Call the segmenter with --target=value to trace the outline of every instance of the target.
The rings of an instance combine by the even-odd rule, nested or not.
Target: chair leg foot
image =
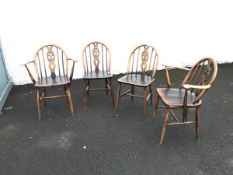
[[[169,109],[168,109],[165,115],[165,116],[162,129],[161,132],[160,140],[160,144],[164,143],[163,142],[164,137],[166,132],[168,119],[169,117],[169,113],[170,113]]]

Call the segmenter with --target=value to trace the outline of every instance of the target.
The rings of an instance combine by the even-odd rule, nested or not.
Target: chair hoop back
[[[211,58],[207,57],[204,58],[200,60],[194,65],[186,76],[181,86],[185,85],[183,84],[201,85],[211,85],[214,81],[216,79],[218,68],[216,61]],[[196,95],[196,99],[193,103],[197,103],[202,97],[207,90],[208,89],[191,89],[191,92],[194,92]]]
[[[145,74],[154,77],[156,72],[159,60],[159,57],[157,52],[155,48],[151,46],[145,45],[147,44],[143,44],[138,46],[131,52],[128,62],[128,66],[127,73],[130,74],[128,73]]]
[[[38,49],[34,57],[35,62],[35,66],[37,77],[37,79],[49,78],[50,77],[54,79],[56,76],[63,77],[68,75],[68,58],[66,54],[62,48],[54,44],[49,44],[43,46]]]
[[[83,64],[84,72],[94,72],[102,71],[111,72],[111,54],[109,48],[104,44],[100,42],[96,41],[95,41],[86,45],[82,53],[82,60]]]

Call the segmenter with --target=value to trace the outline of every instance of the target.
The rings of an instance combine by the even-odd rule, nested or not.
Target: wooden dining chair
[[[104,44],[100,42],[95,41],[88,44],[87,44],[83,50],[82,55],[82,59],[84,71],[83,79],[84,83],[84,93],[83,95],[84,109],[87,109],[87,100],[90,91],[102,90],[106,90],[106,94],[107,94],[111,95],[112,99],[112,103],[114,104],[114,97],[113,93],[112,82],[111,65],[111,56],[109,48]],[[94,80],[103,80],[104,82],[104,87],[99,88],[91,88],[91,86],[90,82]]]
[[[43,100],[45,106],[47,99],[51,99],[55,98],[66,97],[69,105],[72,116],[74,116],[74,110],[71,91],[71,87],[70,87],[73,75],[75,61],[67,57],[67,55],[64,50],[60,47],[54,44],[48,44],[50,45],[45,45],[38,49],[34,56],[33,60],[28,62],[24,65],[32,81],[32,82],[36,89],[37,99],[37,109],[39,120],[41,119],[41,114],[40,105]],[[60,87],[63,86],[65,93],[61,95],[53,95],[47,96],[47,89],[51,87]]]
[[[132,100],[135,97],[143,99],[144,103],[144,119],[146,116],[146,104],[149,99],[150,99],[152,105],[152,90],[151,85],[154,80],[158,64],[159,58],[158,54],[155,48],[154,47],[144,44],[136,47],[131,53],[128,60],[128,65],[127,74],[117,80],[119,84],[118,87],[117,97],[116,102],[116,110],[118,113],[120,98],[125,95],[130,96]],[[135,87],[140,87],[144,89],[143,95],[139,94],[135,94]],[[130,86],[130,88],[121,92],[122,83],[123,84],[129,86]]]
[[[196,134],[196,139],[198,138],[200,129],[199,127],[200,119],[199,113],[199,109],[202,103],[202,97],[211,86],[216,77],[218,69],[217,63],[211,58],[203,58],[196,63],[191,69],[185,68],[173,67],[175,68],[182,69],[188,71],[188,72],[181,85],[180,88],[172,88],[168,68],[173,66],[165,66],[166,80],[167,84],[167,88],[157,88],[156,91],[157,95],[157,99],[154,105],[153,110],[153,121],[156,117],[157,108],[161,107],[166,109],[166,111],[160,137],[160,144],[162,144],[166,131],[168,125],[180,125],[195,124]],[[188,120],[188,109],[195,109],[195,121]],[[183,113],[182,120],[180,121],[173,111],[175,109],[182,109]],[[158,106],[160,98],[164,106]],[[169,119],[173,119],[173,121],[169,121]]]

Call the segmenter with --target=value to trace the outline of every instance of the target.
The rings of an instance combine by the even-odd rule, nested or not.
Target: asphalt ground
[[[204,97],[200,112],[201,119],[200,126],[200,138],[195,140],[195,129],[193,125],[185,126],[169,126],[163,144],[159,145],[160,132],[163,120],[164,110],[159,108],[157,120],[152,123],[152,106],[148,104],[146,120],[143,116],[143,102],[139,98],[131,101],[130,97],[123,97],[120,102],[119,116],[117,115],[111,101],[111,97],[106,95],[105,91],[91,92],[88,101],[88,108],[86,112],[83,108],[82,100],[83,84],[82,80],[76,80],[72,81],[73,98],[76,111],[75,116],[71,117],[66,99],[49,100],[46,107],[42,106],[42,120],[38,122],[36,108],[36,96],[34,87],[30,85],[14,86],[0,115],[0,175],[71,175],[75,174],[102,175],[153,175],[157,174],[215,175],[233,174],[233,64],[221,64],[219,68],[218,76],[213,85]],[[165,86],[164,71],[158,71],[155,82],[153,84],[153,89]],[[171,70],[174,86],[178,86],[184,75],[183,73],[177,70]],[[113,77],[114,92],[117,88],[117,78],[123,75],[117,75]],[[49,89],[48,93],[62,92],[64,88]],[[104,82],[95,81],[92,86],[103,86]],[[190,111],[190,119],[195,115]],[[143,92],[139,89],[135,89],[138,93]]]

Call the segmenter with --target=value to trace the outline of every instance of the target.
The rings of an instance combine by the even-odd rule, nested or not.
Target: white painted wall
[[[81,60],[81,52],[84,46],[90,41],[97,40],[104,42],[108,45],[112,53],[112,67],[113,73],[125,72],[127,67],[127,60],[130,52],[137,44],[146,43],[153,45],[159,51],[161,63],[166,63],[179,65],[192,64],[198,59],[207,56],[211,56],[219,62],[233,62],[233,8],[231,0],[128,0],[45,0],[0,0],[0,35],[5,55],[7,67],[12,78],[15,84],[22,84],[30,82],[25,69],[19,65],[31,59],[38,47],[44,44],[51,43],[56,43],[65,49],[69,57]],[[83,71],[81,61],[76,66],[75,77],[81,77]]]

